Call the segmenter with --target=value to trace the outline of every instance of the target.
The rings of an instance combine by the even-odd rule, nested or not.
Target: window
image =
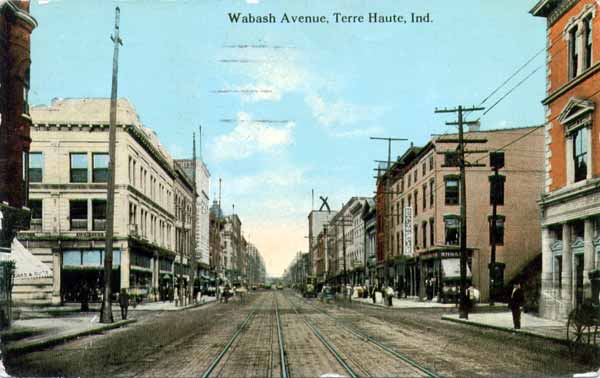
[[[505,176],[497,175],[499,176],[493,175],[489,176],[490,188],[490,205],[494,205],[494,203],[497,205],[504,205],[505,183]]]
[[[425,161],[422,165],[422,176],[425,176],[426,175],[427,165]]]
[[[414,196],[414,216],[417,216],[418,214],[418,191],[415,191]]]
[[[417,248],[418,248],[418,225],[414,225],[414,234],[413,232],[414,238],[414,247]]]
[[[427,246],[427,222],[423,222],[422,225],[422,233],[423,247],[426,248]]]
[[[444,221],[445,223],[445,245],[458,245],[459,243],[460,224],[460,220],[458,216],[453,216],[451,217],[445,217]]]
[[[588,146],[587,135],[587,128],[580,128],[579,130],[575,131],[572,137],[573,139],[573,155],[575,182],[581,181],[586,179],[587,175],[587,150]]]
[[[430,200],[430,207],[433,207],[434,203],[434,190],[435,192],[434,185],[434,180],[430,181],[430,190],[429,194]]]
[[[435,245],[435,241],[434,220],[432,217],[429,222],[430,230],[430,245],[433,246]]]
[[[106,200],[100,199],[93,199],[92,202],[92,221],[93,219],[92,229],[95,231],[105,231],[106,227]]]
[[[459,185],[458,178],[446,178],[445,183],[445,205],[455,205],[459,204]]]
[[[500,215],[499,214],[496,218],[496,223],[495,234],[493,234],[493,226],[491,216],[488,219],[490,227],[489,232],[490,238],[489,236],[490,242],[491,245],[492,241],[492,235],[495,235],[495,241],[496,245],[503,245],[504,243],[504,231],[505,217]]]
[[[573,27],[569,32],[569,78],[573,78],[577,76],[578,72],[579,47],[579,44],[577,40],[577,31],[578,31],[577,27]]]
[[[459,166],[459,156],[457,152],[453,151],[449,152],[445,152],[444,155],[444,165],[450,167],[455,167]]]
[[[401,244],[400,243],[400,235],[398,231],[396,234],[396,254],[399,255],[400,255]]]
[[[28,67],[25,73],[23,89],[23,113],[25,114],[29,114],[29,105],[28,96],[30,85],[30,70]]]
[[[70,182],[75,183],[84,183],[88,181],[88,158],[86,153],[70,153]]]
[[[87,200],[70,200],[70,230],[87,230],[88,222],[88,213]]]
[[[418,178],[418,169],[415,168],[413,175],[414,175],[413,180],[416,185]]]
[[[36,182],[38,183],[43,181],[43,154],[40,152],[29,152],[29,182]]]
[[[429,168],[430,172],[432,169],[433,171],[434,159],[433,155],[429,157]]]
[[[93,179],[92,177],[93,182],[99,182],[103,183],[108,182],[109,155],[106,153],[94,153],[93,156]]]
[[[427,194],[426,196],[427,190],[427,184],[423,184],[423,188],[422,205],[424,212],[427,207]]]
[[[554,259],[554,265],[553,269],[554,273],[553,278],[555,282],[555,287],[558,287],[559,290],[563,289],[562,288],[562,256],[555,256]]]
[[[583,28],[584,26],[584,33],[583,37],[584,41],[584,64],[583,69],[585,70],[590,67],[591,67],[592,63],[592,17],[588,16],[584,21]]]
[[[28,206],[31,212],[31,230],[41,230],[43,213],[43,203],[41,199],[37,199],[28,201]]]

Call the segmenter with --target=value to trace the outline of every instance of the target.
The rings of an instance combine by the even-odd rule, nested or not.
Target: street
[[[52,348],[19,356],[7,356],[7,372],[16,376],[113,376],[196,377],[200,376],[223,377],[315,377],[331,374],[342,376],[402,377],[559,376],[570,376],[574,373],[588,371],[593,368],[569,359],[566,347],[536,339],[452,323],[440,319],[442,313],[448,313],[449,309],[410,309],[383,311],[370,306],[345,303],[325,304],[313,299],[303,299],[290,290],[280,291],[260,291],[251,293],[244,305],[236,299],[227,304],[217,303],[194,309],[175,313],[154,313],[141,316],[136,324],[100,335],[86,337]]]

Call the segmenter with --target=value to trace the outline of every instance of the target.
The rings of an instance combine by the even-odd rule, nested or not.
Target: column
[[[121,251],[120,279],[120,289],[129,289],[130,285],[130,250],[128,245],[124,245]]]
[[[583,282],[583,287],[584,293],[583,298],[591,298],[591,284],[588,275],[588,273],[594,269],[595,260],[594,257],[595,251],[593,243],[594,229],[593,218],[585,218],[584,225],[584,259]]]
[[[562,280],[561,302],[560,311],[562,316],[566,317],[572,306],[573,297],[572,292],[573,285],[572,284],[572,275],[573,261],[571,247],[571,234],[570,225],[567,223],[563,223],[562,228],[563,245],[562,272],[561,282]]]
[[[542,227],[542,262],[541,285],[540,310],[542,317],[551,317],[551,303],[548,303],[548,299],[555,298],[561,293],[556,293],[555,290],[553,278],[553,257],[551,249],[551,245],[553,241],[551,232],[548,226]]]
[[[59,251],[53,251],[53,287],[51,303],[54,305],[61,305],[61,276],[62,270],[61,272],[62,262],[62,253]]]

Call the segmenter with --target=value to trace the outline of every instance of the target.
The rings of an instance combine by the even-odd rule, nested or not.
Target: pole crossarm
[[[467,139],[465,138],[462,142],[462,143],[466,144],[471,143],[486,143],[489,141],[485,138],[473,138]],[[442,139],[436,140],[436,143],[447,143],[456,144],[461,143],[460,139],[458,138],[452,138],[450,139]]]
[[[453,108],[444,108],[440,109],[436,108],[434,112],[437,113],[456,113],[460,111],[463,112],[467,112],[480,111],[485,110],[485,107],[483,107],[473,106],[469,108],[460,106],[459,107]]]

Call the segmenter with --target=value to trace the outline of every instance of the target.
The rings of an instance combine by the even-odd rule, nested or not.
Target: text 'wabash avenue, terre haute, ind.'
[[[334,12],[331,16],[319,15],[293,15],[284,13],[278,17],[271,13],[259,15],[251,13],[231,12],[227,13],[230,23],[251,24],[277,23],[302,24],[327,24],[331,23],[342,24],[368,23],[375,24],[389,23],[398,24],[423,23],[429,23],[433,22],[432,18],[428,12],[417,14],[413,12],[408,15],[394,14],[384,14],[375,12],[371,12],[365,15],[351,15],[338,12]]]

